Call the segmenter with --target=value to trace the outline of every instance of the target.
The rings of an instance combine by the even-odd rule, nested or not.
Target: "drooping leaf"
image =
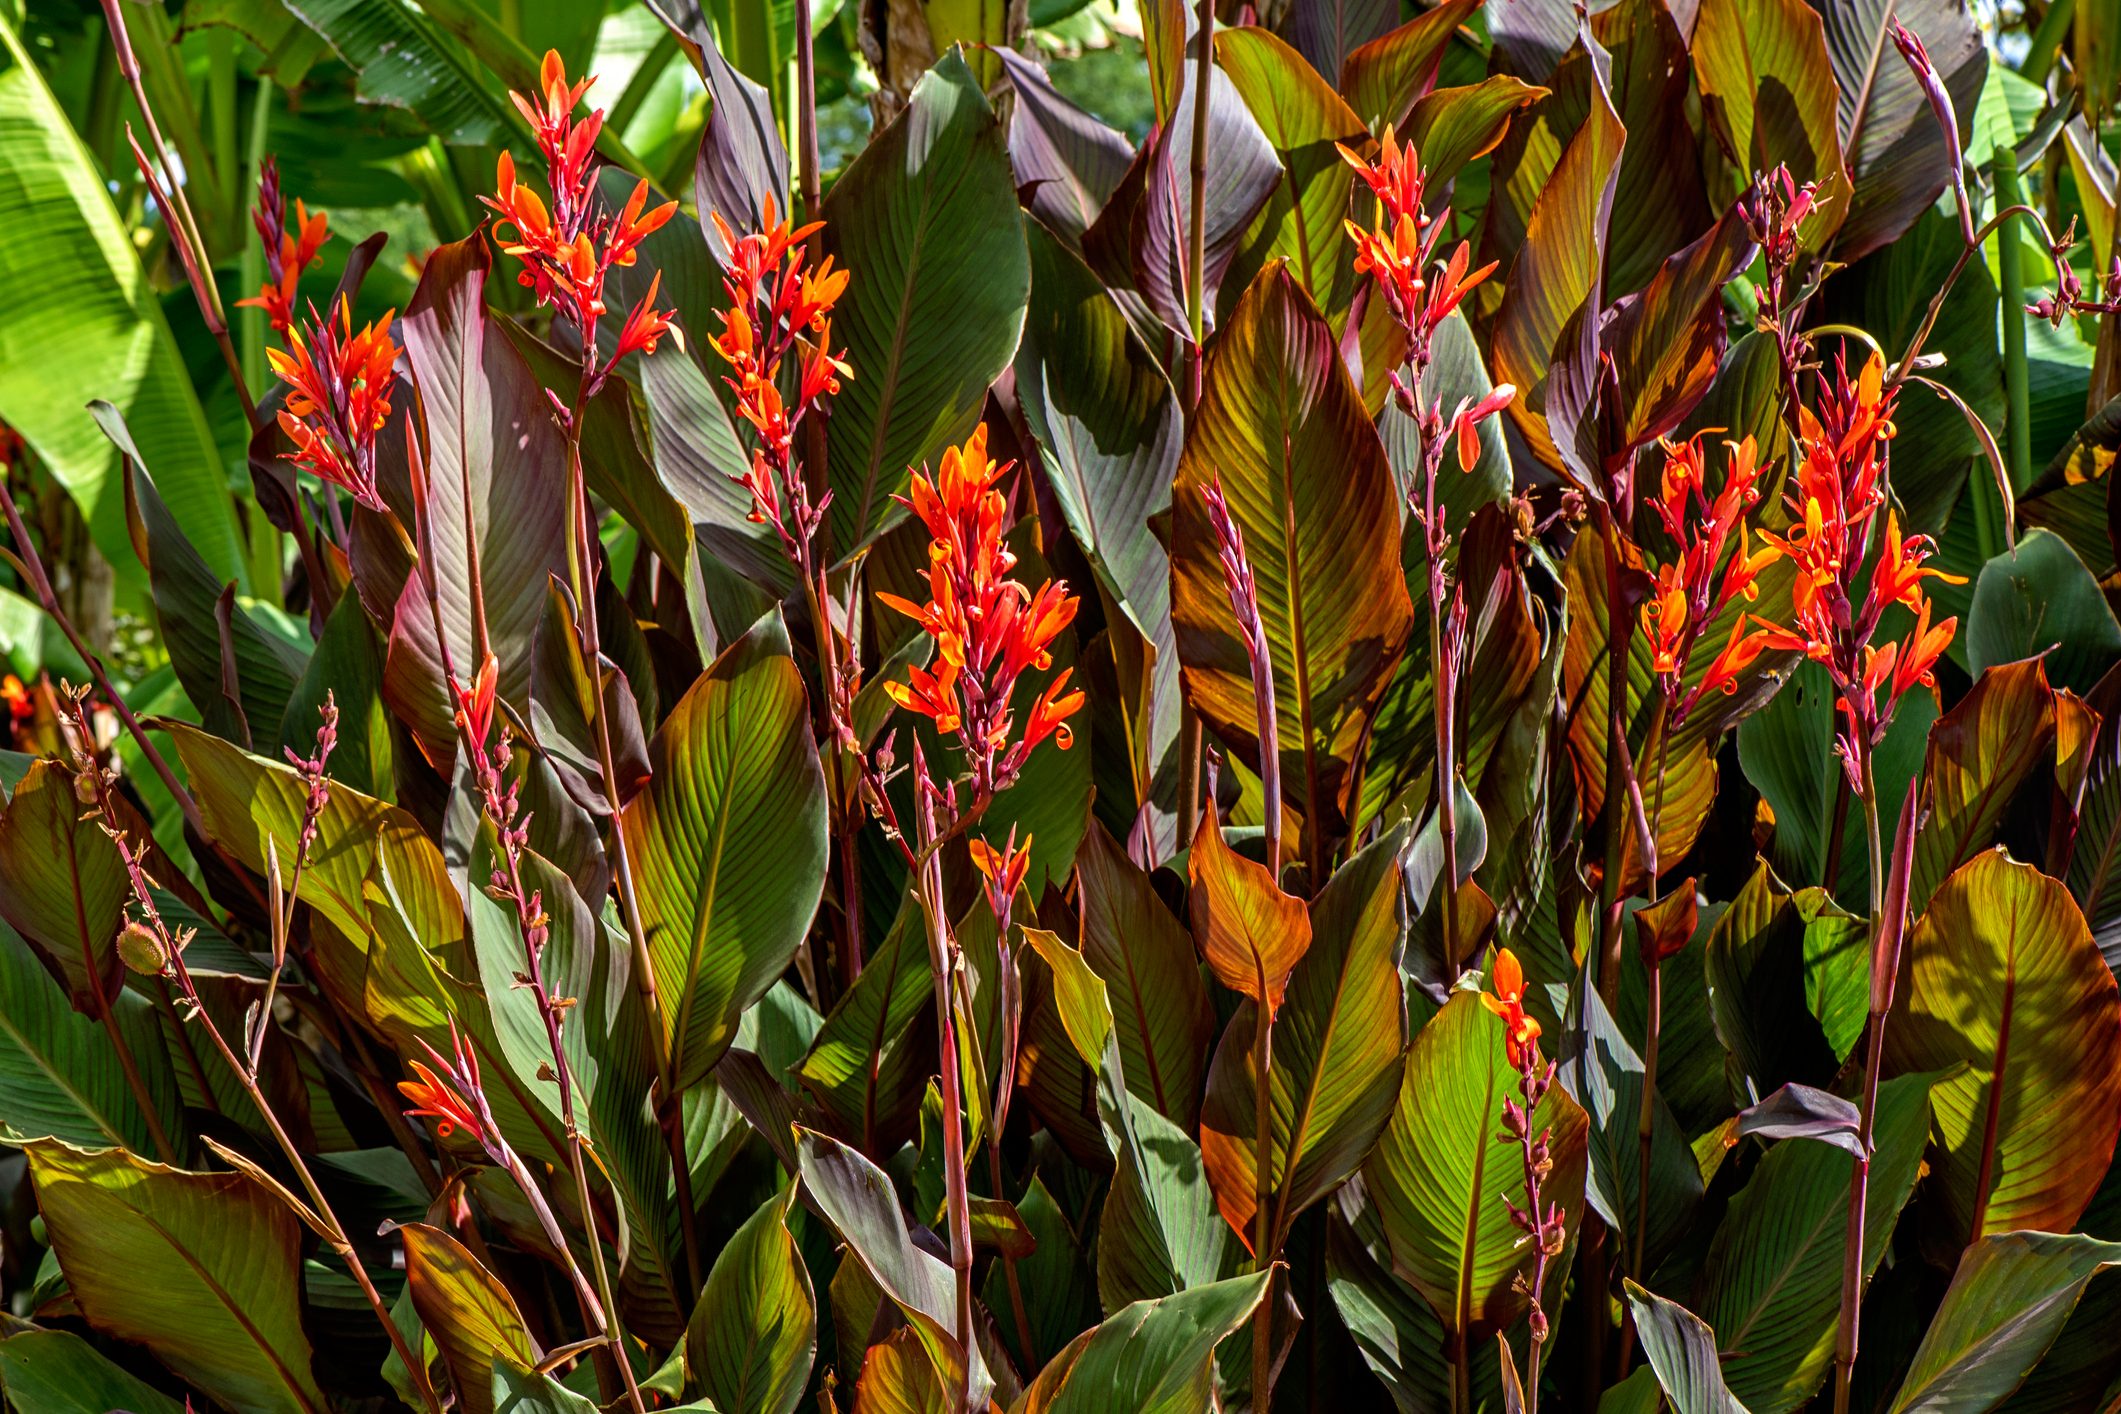
[[[1648,1361],[1676,1414],[1746,1414],[1746,1407],[1733,1397],[1725,1383],[1719,1366],[1715,1333],[1697,1317],[1678,1304],[1646,1290],[1631,1280],[1625,1282],[1625,1297]]]
[[[1055,237],[1075,248],[1121,182],[1135,154],[1126,138],[1082,110],[1055,89],[1045,70],[1012,48],[996,51],[1018,100],[1009,135],[1011,165],[1021,193],[1028,188],[1027,209]],[[1032,283],[1034,305],[1040,299],[1040,278],[1035,274]]]
[[[831,545],[842,556],[866,544],[895,516],[890,496],[906,487],[907,468],[924,464],[970,432],[989,384],[1008,366],[1023,327],[1030,271],[1002,133],[964,60],[953,52],[922,77],[903,113],[874,137],[833,186],[824,210],[828,249],[854,279],[835,310],[834,329],[855,372],[834,401],[830,427]]]
[[[125,522],[118,455],[84,410],[92,399],[107,399],[122,411],[149,463],[163,470],[162,489],[175,522],[217,579],[248,584],[222,460],[159,301],[101,173],[17,31],[15,20],[0,21],[0,48],[9,64],[0,74],[0,274],[17,294],[12,316],[0,332],[0,419],[19,432],[51,474],[77,503],[104,558],[123,576],[134,562]]]
[[[716,1259],[686,1334],[686,1358],[690,1377],[716,1410],[736,1414],[791,1414],[807,1386],[816,1342],[816,1311],[809,1274],[785,1223],[793,1191],[770,1198],[740,1227]]]
[[[798,1128],[797,1143],[802,1180],[826,1220],[873,1282],[902,1310],[947,1388],[969,1390],[974,1403],[983,1403],[994,1386],[976,1344],[968,1350],[956,1337],[955,1287],[950,1266],[916,1245],[908,1232],[889,1178],[855,1151],[813,1131]]]
[[[1452,1349],[1483,1348],[1494,1332],[1508,1329],[1525,1309],[1526,1297],[1515,1282],[1530,1269],[1531,1254],[1503,1201],[1523,1192],[1523,1173],[1501,1146],[1503,1102],[1517,1096],[1518,1073],[1505,1056],[1503,1023],[1472,994],[1460,992],[1418,1032],[1408,1053],[1397,1108],[1363,1170],[1367,1193],[1381,1215],[1395,1273],[1416,1288],[1441,1318]],[[1550,1089],[1529,1118],[1533,1132],[1549,1131],[1554,1168],[1542,1186],[1542,1201],[1560,1206],[1568,1229],[1576,1232],[1583,1201],[1587,1124],[1583,1111],[1559,1086]]]
[[[1192,886],[1189,895],[1195,941],[1211,970],[1223,985],[1275,1013],[1281,1007],[1289,977],[1312,943],[1312,924],[1302,901],[1284,892],[1262,864],[1235,853],[1224,840],[1220,822],[1211,809],[1203,815],[1190,855]]]
[[[438,248],[429,258],[403,323],[406,356],[425,416],[428,538],[448,657],[462,683],[478,671],[473,625],[472,564],[478,567],[491,649],[500,664],[499,695],[521,705],[528,693],[532,644],[551,576],[567,577],[567,453],[549,404],[524,359],[497,327],[483,304],[492,256],[483,235]],[[453,749],[452,706],[444,686],[442,645],[437,642],[434,609],[416,572],[398,597],[387,653],[385,693],[395,713],[444,755]]]
[[[1886,1037],[1888,1064],[1895,1071],[1934,1070],[1965,1061],[1965,1071],[1939,1082],[1933,1094],[1937,1140],[1934,1167],[1955,1234],[1972,1238],[2020,1229],[2067,1230],[2079,1217],[2103,1178],[2121,1132],[2121,993],[2065,887],[1997,851],[1980,853],[1946,880],[1908,936],[1905,979]]]
[[[242,1174],[190,1174],[141,1161],[121,1150],[90,1152],[47,1139],[26,1147],[40,1210],[75,1302],[92,1326],[109,1335],[145,1345],[178,1375],[239,1414],[323,1413],[330,1408],[310,1372],[311,1348],[300,1322],[299,1221],[277,1200]]]
[[[1852,200],[1837,237],[1837,255],[1849,260],[1895,241],[1934,200],[1952,178],[1947,140],[1909,65],[1894,50],[1885,28],[1895,20],[1920,38],[1951,97],[1962,129],[1974,111],[1989,62],[1986,49],[1967,9],[1955,0],[1858,0],[1847,4],[1818,5],[1837,90],[1838,131],[1852,181]]]
[[[804,686],[789,653],[786,631],[775,613],[727,649],[674,707],[650,745],[651,783],[618,816],[634,867],[674,1081],[681,1090],[701,1078],[729,1045],[741,1012],[760,997],[792,960],[822,896],[827,854],[824,783],[809,725]]]
[[[1248,660],[1234,626],[1201,490],[1219,476],[1253,567],[1274,670],[1283,786],[1313,832],[1333,830],[1344,811],[1352,756],[1412,628],[1412,607],[1399,573],[1397,497],[1383,449],[1338,355],[1329,327],[1284,268],[1275,264],[1256,279],[1210,351],[1200,412],[1188,435],[1173,492],[1172,610],[1188,698],[1219,736],[1255,765],[1260,744]]]
[[[1803,1406],[1824,1379],[1832,1359],[1839,1308],[1852,1156],[1837,1148],[1801,1139],[1774,1144],[1732,1203],[1708,1253],[1698,1315],[1715,1331],[1727,1387],[1754,1414],[1779,1414]],[[1874,1148],[1865,1199],[1864,1272],[1874,1271],[1891,1241],[1893,1228],[1917,1176],[1929,1123],[1929,1075],[1907,1075],[1881,1084],[1874,1119]]]
[[[490,1373],[498,1359],[527,1370],[536,1366],[542,1355],[508,1289],[458,1241],[442,1230],[418,1222],[398,1228],[404,1244],[407,1287],[423,1328],[439,1349],[461,1406],[470,1414],[492,1414],[493,1400]]]
[[[1269,1105],[1269,1241],[1277,1246],[1295,1218],[1359,1168],[1390,1117],[1399,1093],[1405,1037],[1403,990],[1396,958],[1404,931],[1400,854],[1406,844],[1404,829],[1388,831],[1335,874],[1310,907],[1311,946],[1297,963],[1273,1026]],[[1215,1054],[1201,1124],[1203,1158],[1223,1216],[1249,1250],[1255,1239],[1259,1157],[1255,1116],[1258,1080],[1253,1042],[1260,1009],[1249,1001],[1239,1006]]]
[[[2094,1275],[2121,1262],[2121,1245],[2081,1235],[2029,1231],[1983,1236],[1964,1251],[1942,1304],[1924,1336],[1891,1407],[1892,1414],[1992,1409],[2008,1397],[2050,1348]]]
[[[86,818],[70,772],[55,760],[38,760],[19,783],[0,818],[0,915],[31,945],[82,1015],[100,1019],[114,1002],[125,975],[116,945],[131,887],[117,847],[95,817]]]

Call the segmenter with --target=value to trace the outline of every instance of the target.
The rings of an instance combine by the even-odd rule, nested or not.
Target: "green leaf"
[[[1791,1082],[1823,1085],[1831,1077],[1834,1063],[1823,1032],[1815,1023],[1808,1001],[1802,942],[1806,917],[1763,861],[1710,930],[1703,963],[1714,1027],[1729,1056],[1732,1092],[1739,1097],[1762,1097]]]
[[[855,372],[833,404],[830,432],[831,543],[842,556],[864,546],[897,515],[889,497],[905,489],[908,468],[926,463],[971,432],[989,385],[1009,365],[1023,327],[1031,273],[1002,132],[962,57],[952,52],[921,77],[903,112],[872,139],[833,186],[824,210],[829,251],[855,277],[835,310],[835,328]]]
[[[775,612],[723,652],[674,707],[650,745],[651,783],[620,812],[619,822],[636,875],[674,1083],[681,1090],[699,1081],[727,1048],[743,1010],[760,998],[791,962],[822,897],[827,855],[825,786],[810,728],[804,685],[790,655],[785,627]]]
[[[494,1414],[597,1414],[597,1406],[593,1401],[573,1392],[548,1375],[519,1369],[504,1360],[496,1360],[491,1369],[489,1395]]]
[[[300,1320],[299,1221],[249,1178],[235,1174],[194,1174],[150,1164],[119,1150],[87,1152],[45,1139],[26,1146],[40,1210],[75,1301],[91,1325],[107,1335],[143,1344],[179,1376],[239,1414],[278,1414],[329,1409],[310,1372],[311,1349]]]
[[[1213,1401],[1214,1348],[1243,1325],[1266,1294],[1269,1272],[1215,1282],[1152,1301],[1137,1302],[1118,1311],[1097,1328],[1071,1358],[1055,1389],[1046,1391],[1050,1404],[1034,1396],[1029,1407],[1063,1414],[1177,1414],[1206,1407]]]
[[[153,1137],[105,1025],[72,1009],[62,988],[13,929],[0,924],[0,1126],[23,1138],[51,1136],[78,1145],[116,1145],[142,1153],[152,1152]],[[138,1067],[167,1134],[180,1132],[179,1088],[163,1041],[159,1017],[146,997],[121,988],[112,1007],[112,1021]]]
[[[2060,537],[2047,530],[2033,529],[2021,537],[2015,550],[1991,559],[1980,571],[1965,634],[1969,665],[1976,677],[1992,665],[2043,655],[2050,683],[2080,693],[2088,692],[2121,655],[2121,628],[2091,572]]]
[[[863,971],[825,1017],[793,1077],[830,1114],[843,1134],[861,1139],[864,1148],[883,1153],[912,1132],[924,1067],[933,1063],[933,1048],[913,1028],[935,996],[923,918],[918,908],[903,903],[883,942],[864,960]]]
[[[718,1255],[686,1332],[686,1357],[690,1380],[720,1414],[792,1414],[806,1389],[816,1345],[816,1312],[810,1277],[785,1222],[795,1189],[770,1198],[741,1226]]]
[[[75,796],[73,774],[55,760],[38,760],[20,782],[0,819],[0,915],[34,948],[82,1016],[103,1017],[121,988],[124,972],[115,944],[130,896],[130,884],[117,847]]]
[[[1200,411],[1188,434],[1173,493],[1172,610],[1187,697],[1213,730],[1256,767],[1260,748],[1249,662],[1234,625],[1202,489],[1219,477],[1254,571],[1272,661],[1284,787],[1313,832],[1331,832],[1345,816],[1352,761],[1382,690],[1412,631],[1412,606],[1399,571],[1397,494],[1382,446],[1337,351],[1331,330],[1285,268],[1276,263],[1259,274],[1220,333],[1207,365]]]
[[[516,136],[519,125],[496,84],[423,15],[399,0],[285,0],[289,9],[329,42],[332,48],[358,76],[360,95],[365,102],[413,111],[429,131],[451,144],[505,146]]]
[[[2121,992],[2065,886],[1995,850],[1979,854],[1946,880],[1908,936],[1903,988],[1885,1038],[1889,1070],[1936,1070],[1963,1061],[1967,1069],[1935,1087],[1935,1185],[1944,1196],[1954,1234],[1972,1238],[2020,1229],[2066,1230],[2078,1220],[2104,1177],[2121,1131]]]
[[[288,699],[274,739],[306,756],[313,750],[320,721],[319,711],[329,693],[339,709],[338,741],[329,763],[332,778],[368,795],[388,794],[393,784],[392,720],[381,699],[385,649],[357,594],[346,593],[328,617],[314,651]]]
[[[406,1282],[424,1330],[439,1349],[462,1407],[470,1414],[491,1414],[494,1407],[490,1371],[498,1359],[528,1370],[543,1357],[510,1293],[471,1253],[445,1231],[419,1223],[407,1223],[398,1229],[404,1243]]]
[[[1391,1117],[1398,1098],[1406,1036],[1403,991],[1397,960],[1405,928],[1400,855],[1407,839],[1404,828],[1390,830],[1336,873],[1310,907],[1313,940],[1294,970],[1273,1026],[1269,1105],[1270,1244],[1277,1249],[1295,1218],[1357,1170]],[[1249,1000],[1240,1004],[1216,1051],[1201,1120],[1202,1154],[1224,1218],[1250,1250],[1255,1236],[1258,1166],[1254,1037],[1259,1009]]]
[[[1640,1126],[1645,1067],[1587,977],[1577,979],[1569,1037],[1562,1046],[1557,1079],[1583,1109],[1588,1119],[1587,1199],[1616,1234],[1629,1243],[1635,1242],[1638,1211],[1645,1216],[1640,1269],[1649,1272],[1686,1232],[1702,1199],[1702,1179],[1685,1137],[1661,1093],[1654,1097],[1649,1174],[1643,1174]],[[1645,1205],[1641,1190],[1646,1182],[1651,1188]]]
[[[1994,1408],[2012,1393],[2053,1344],[2091,1279],[2104,1269],[2121,1264],[2121,1245],[2084,1236],[2036,1232],[2012,1232],[1982,1237],[1966,1249],[1892,1405],[1892,1414],[1938,1411],[1973,1414]]]
[[[1839,1148],[1800,1138],[1771,1146],[1746,1187],[1735,1196],[1707,1256],[1699,1314],[1715,1331],[1730,1392],[1755,1414],[1781,1414],[1804,1405],[1824,1378],[1832,1360],[1839,1309],[1852,1156]],[[1917,1176],[1929,1123],[1929,1075],[1908,1075],[1881,1084],[1874,1119],[1874,1150],[1866,1191],[1864,1273],[1875,1271]]]
[[[888,1177],[857,1152],[819,1133],[798,1127],[797,1141],[801,1178],[828,1225],[837,1233],[868,1276],[902,1310],[947,1388],[968,1390],[973,1407],[983,1407],[994,1385],[976,1345],[969,1350],[956,1339],[955,1287],[951,1267],[913,1243]]]
[[[1677,1414],[1746,1414],[1745,1406],[1731,1395],[1719,1367],[1715,1332],[1684,1307],[1648,1291],[1629,1280],[1624,1282],[1625,1297],[1649,1362]]]
[[[1051,969],[1056,1007],[1068,1040],[1095,1080],[1099,1119],[1117,1170],[1097,1227],[1099,1296],[1108,1313],[1134,1301],[1167,1295],[1217,1279],[1229,1246],[1227,1228],[1218,1215],[1198,1145],[1184,1131],[1129,1092],[1106,985],[1081,954],[1044,929],[1026,928],[1023,936]]]
[[[1283,261],[1315,305],[1334,319],[1343,318],[1354,293],[1355,279],[1345,225],[1356,174],[1336,150],[1335,143],[1360,144],[1367,134],[1364,122],[1300,54],[1266,29],[1245,27],[1222,30],[1215,37],[1216,60],[1242,97],[1274,149],[1282,169],[1275,191],[1249,231],[1233,271],[1244,280],[1273,260]]]
[[[26,1329],[0,1342],[0,1387],[14,1408],[48,1414],[103,1414],[120,1409],[136,1414],[179,1414],[179,1403],[118,1367],[76,1334],[57,1330]]]
[[[1023,1370],[1040,1367],[1053,1358],[1078,1333],[1092,1326],[1100,1317],[1088,1257],[1059,1202],[1035,1173],[1015,1208],[1037,1244],[1029,1256],[1017,1260],[1014,1268],[1024,1299],[1032,1344],[1030,1351],[1017,1350],[1013,1320],[997,1322]],[[1002,1263],[989,1266],[983,1299],[991,1312],[1008,1310],[1008,1275]]]
[[[1336,1311],[1369,1367],[1385,1385],[1399,1414],[1442,1414],[1453,1376],[1445,1349],[1445,1332],[1435,1312],[1415,1290],[1392,1274],[1388,1246],[1373,1204],[1351,1202],[1361,1186],[1351,1185],[1328,1211],[1325,1264],[1327,1289]],[[1476,1361],[1476,1378],[1483,1365]]]
[[[11,64],[0,76],[0,283],[15,292],[9,318],[0,329],[0,419],[18,431],[80,507],[104,558],[123,576],[134,559],[125,521],[118,456],[84,410],[91,399],[106,398],[122,410],[150,464],[164,468],[163,490],[178,526],[219,580],[247,583],[224,463],[146,271],[100,173],[9,20],[0,18],[0,44]]]
[[[487,311],[483,298],[493,259],[483,234],[437,248],[429,257],[404,319],[405,348],[426,426],[427,526],[449,663],[464,684],[477,673],[471,575],[475,559],[483,591],[490,648],[499,663],[499,695],[520,708],[528,699],[533,644],[551,577],[568,575],[567,450],[547,400],[527,362]],[[385,694],[395,712],[445,757],[454,750],[453,706],[445,687],[434,610],[416,572],[397,599],[387,655]]]
[[[1801,660],[1771,700],[1737,727],[1738,759],[1744,774],[1773,812],[1772,862],[1779,876],[1798,883],[1817,883],[1825,878],[1827,849],[1846,768],[1832,746],[1836,729],[1837,699],[1825,666]],[[1875,751],[1873,769],[1881,802],[1904,800],[1910,778],[1921,768],[1930,727],[1939,713],[1935,696],[1917,691],[1903,698],[1885,738]],[[1859,802],[1851,801],[1842,832],[1842,848],[1833,892],[1851,902],[1868,899],[1869,859]]]
[[[1471,1350],[1512,1325],[1527,1307],[1516,1280],[1529,1272],[1532,1254],[1504,1206],[1523,1192],[1523,1171],[1501,1146],[1503,1101],[1517,1097],[1519,1072],[1505,1057],[1503,1024],[1472,992],[1459,992],[1417,1033],[1407,1056],[1397,1108],[1364,1168],[1365,1186],[1383,1221],[1395,1273],[1416,1288],[1442,1319],[1453,1349]],[[1568,1230],[1576,1231],[1583,1204],[1587,1118],[1565,1091],[1554,1086],[1529,1117],[1533,1132],[1550,1131],[1554,1168],[1542,1187],[1542,1200],[1560,1206]]]
[[[1119,1052],[1129,1092],[1189,1133],[1197,1126],[1207,1050],[1213,1034],[1213,1018],[1190,934],[1159,897],[1149,876],[1136,866],[1098,824],[1093,824],[1077,857],[1082,926],[1081,955],[1108,988]]]

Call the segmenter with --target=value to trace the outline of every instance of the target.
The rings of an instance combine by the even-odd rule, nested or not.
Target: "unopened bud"
[[[137,920],[130,920],[119,934],[116,946],[121,960],[128,969],[141,976],[156,976],[162,973],[169,961],[168,953],[159,936],[151,929]]]

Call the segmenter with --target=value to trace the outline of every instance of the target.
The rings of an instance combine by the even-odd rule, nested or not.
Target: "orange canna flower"
[[[1893,696],[1895,700],[1919,682],[1935,690],[1934,667],[1951,643],[1956,631],[1956,617],[1949,617],[1932,628],[1930,621],[1930,602],[1925,599],[1919,607],[1917,623],[1900,654],[1893,675]]]
[[[391,414],[398,346],[390,336],[391,312],[356,333],[351,326],[350,301],[342,296],[335,321],[311,318],[306,331],[294,326],[287,331],[287,349],[267,349],[268,362],[289,391],[277,420],[296,448],[284,457],[325,481],[349,491],[360,504],[379,510],[385,508],[375,480],[374,441]]]
[[[436,1130],[439,1137],[447,1137],[460,1127],[473,1137],[483,1141],[484,1133],[478,1114],[466,1100],[422,1062],[414,1060],[407,1063],[420,1079],[398,1082],[399,1091],[415,1105],[406,1111],[408,1117],[431,1117],[437,1121]]]
[[[1879,606],[1896,603],[1919,609],[1925,601],[1920,586],[1924,578],[1935,578],[1950,584],[1965,584],[1966,578],[1924,566],[1924,562],[1934,551],[1934,544],[1928,536],[1916,535],[1903,540],[1897,521],[1897,512],[1888,510],[1886,533],[1874,571],[1873,592]]]
[[[315,260],[328,235],[328,220],[325,212],[310,213],[302,201],[296,201],[296,221],[289,227],[274,157],[268,155],[261,165],[258,199],[251,218],[260,238],[266,266],[266,277],[257,296],[236,301],[238,306],[264,309],[274,332],[285,335],[294,326],[294,302],[300,277]]]
[[[1775,638],[1770,632],[1757,628],[1750,633],[1746,632],[1745,621],[1742,616],[1732,627],[1731,633],[1724,647],[1705,673],[1697,691],[1702,695],[1714,692],[1733,694],[1737,689],[1737,677],[1752,665],[1762,653],[1775,646]]]
[[[1539,1055],[1537,1043],[1542,1030],[1539,1022],[1525,1012],[1522,1003],[1526,980],[1520,962],[1507,947],[1498,951],[1490,977],[1492,992],[1482,994],[1483,1006],[1504,1021],[1506,1054],[1512,1066],[1522,1069]]]

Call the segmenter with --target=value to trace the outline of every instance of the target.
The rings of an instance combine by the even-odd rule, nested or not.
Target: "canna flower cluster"
[[[1756,575],[1778,555],[1772,547],[1752,552],[1744,514],[1758,502],[1761,467],[1753,437],[1725,445],[1730,453],[1724,487],[1712,498],[1706,484],[1705,432],[1682,444],[1662,443],[1666,459],[1660,489],[1651,506],[1677,550],[1677,559],[1657,567],[1655,590],[1639,611],[1659,687],[1670,704],[1674,726],[1682,722],[1697,700],[1711,692],[1735,692],[1737,674],[1751,664],[1766,647],[1767,630],[1748,626],[1741,615],[1728,640],[1699,683],[1683,692],[1685,666],[1702,632],[1735,598],[1757,599]]]
[[[1036,698],[1019,737],[1010,703],[1019,678],[1028,669],[1050,669],[1052,644],[1074,619],[1079,602],[1062,581],[1047,581],[1034,593],[1009,575],[1016,558],[1001,542],[1007,501],[996,485],[1014,463],[990,461],[984,424],[961,447],[946,450],[937,476],[914,472],[909,495],[896,498],[918,516],[931,533],[928,601],[919,604],[898,595],[879,594],[880,601],[917,621],[935,644],[934,668],[910,668],[908,682],[886,682],[886,691],[900,707],[931,719],[940,733],[956,733],[965,752],[975,791],[983,798],[1013,783],[1034,748],[1051,736],[1062,750],[1072,744],[1067,719],[1084,705],[1084,693],[1065,690],[1070,673],[1064,668]]]
[[[730,255],[723,284],[730,302],[712,346],[732,370],[725,380],[736,393],[738,411],[759,439],[747,469],[735,478],[752,496],[751,521],[772,524],[792,558],[801,562],[831,501],[829,491],[812,502],[802,478],[795,474],[793,448],[796,429],[811,414],[823,415],[823,399],[840,391],[840,379],[853,376],[845,361],[831,351],[831,311],[850,281],[848,271],[835,271],[829,254],[814,269],[806,269],[805,241],[823,226],[818,221],[794,228],[779,219],[771,196],[765,204],[765,231],[739,236],[718,212],[710,216]],[[782,361],[801,345],[793,405],[783,397]]]
[[[1345,224],[1357,247],[1355,273],[1371,275],[1394,317],[1417,347],[1426,350],[1444,319],[1497,268],[1495,262],[1470,270],[1470,245],[1461,241],[1440,274],[1429,268],[1445,230],[1441,212],[1434,216],[1421,209],[1427,176],[1412,145],[1401,147],[1389,125],[1381,140],[1380,160],[1372,164],[1344,145],[1337,149],[1376,197],[1379,207],[1373,226],[1366,228],[1351,220]]]
[[[397,1082],[402,1096],[413,1102],[406,1116],[434,1118],[438,1137],[446,1137],[461,1129],[485,1148],[501,1142],[483,1091],[476,1055],[452,1024],[453,1061],[444,1058],[423,1040],[434,1068],[416,1059],[407,1062],[419,1079]]]
[[[377,511],[385,509],[376,481],[375,437],[389,419],[399,347],[390,336],[391,312],[354,332],[349,299],[341,296],[334,318],[318,318],[313,307],[305,327],[290,325],[285,331],[287,348],[266,350],[269,363],[288,390],[278,422],[296,448],[282,457],[328,483],[347,491],[361,504]]]
[[[541,65],[538,103],[512,91],[509,97],[533,128],[537,145],[546,162],[552,207],[517,179],[513,156],[504,149],[497,161],[495,194],[479,200],[498,215],[494,232],[504,251],[523,263],[518,282],[534,291],[537,301],[573,323],[584,341],[587,394],[593,395],[621,360],[634,352],[653,353],[665,333],[683,342],[670,314],[656,310],[660,272],[629,314],[610,359],[597,362],[597,322],[606,312],[604,284],[611,269],[635,265],[638,245],[677,213],[675,200],[648,208],[648,182],[640,180],[619,212],[611,212],[599,194],[594,149],[605,118],[600,108],[578,122],[573,112],[595,81],[594,75],[570,85],[558,52],[548,50]]]
[[[237,301],[238,306],[264,309],[274,331],[286,337],[294,326],[294,300],[301,275],[315,260],[328,235],[328,220],[325,212],[310,213],[300,199],[295,202],[296,219],[292,228],[287,223],[285,201],[280,188],[275,158],[267,156],[261,166],[258,199],[251,217],[263,248],[267,277],[257,296]]]
[[[1836,689],[1846,726],[1837,746],[1859,792],[1862,788],[1860,764],[1888,726],[1900,698],[1919,682],[1934,688],[1933,668],[1954,637],[1955,617],[1934,625],[1922,581],[1966,582],[1925,564],[1936,548],[1926,535],[1901,536],[1896,513],[1888,510],[1868,577],[1879,511],[1884,508],[1883,459],[1896,430],[1892,420],[1894,395],[1885,389],[1883,357],[1873,353],[1853,382],[1842,362],[1831,380],[1822,373],[1818,410],[1798,408],[1802,457],[1788,504],[1797,521],[1786,535],[1761,534],[1774,553],[1790,558],[1797,569],[1790,626],[1761,621],[1765,647],[1801,652],[1826,666]],[[1884,611],[1895,603],[1916,612],[1916,625],[1903,641],[1873,645]]]

